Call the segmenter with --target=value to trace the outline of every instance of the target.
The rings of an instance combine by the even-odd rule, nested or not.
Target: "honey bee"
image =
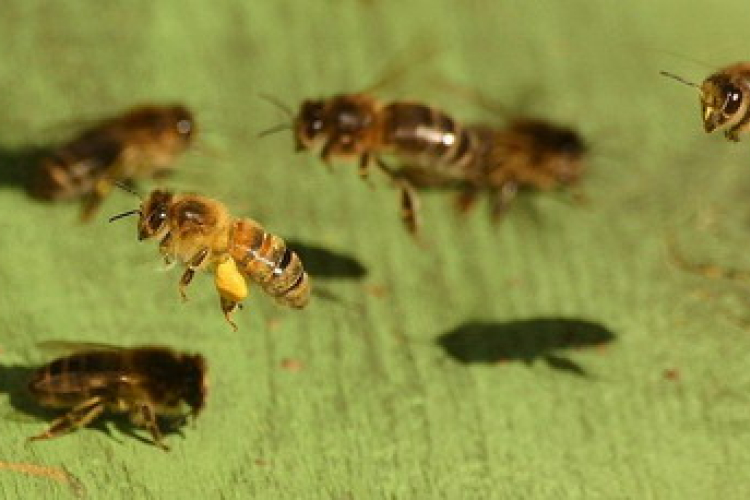
[[[574,182],[582,171],[582,160],[587,148],[583,140],[575,131],[538,120],[527,119],[517,120],[504,130],[481,125],[463,126],[443,111],[423,104],[407,102],[384,103],[363,93],[303,102],[295,118],[293,127],[297,150],[316,150],[324,162],[329,163],[332,158],[358,159],[360,174],[365,178],[372,163],[389,176],[401,191],[402,218],[411,232],[416,233],[419,225],[417,216],[418,202],[414,188],[430,186],[454,187],[460,189],[459,205],[465,207],[470,205],[477,192],[488,190],[496,200],[494,212],[498,215],[521,187],[548,189]],[[382,158],[387,156],[395,158],[398,164],[396,168],[390,167]]]
[[[55,360],[37,370],[29,380],[28,388],[34,399],[43,406],[57,408],[71,408],[68,413],[53,421],[46,431],[28,439],[33,440],[51,439],[78,428],[87,426],[107,410],[114,413],[128,413],[133,424],[145,428],[149,431],[156,446],[168,451],[158,423],[158,416],[182,423],[188,415],[195,419],[204,407],[208,393],[207,363],[201,355],[179,353],[165,347],[151,346],[120,348],[110,346],[92,345],[83,350]]]
[[[30,193],[38,198],[52,201],[83,198],[82,220],[86,220],[92,217],[115,183],[163,175],[171,169],[177,157],[188,148],[196,132],[196,125],[192,112],[182,105],[139,105],[119,115],[106,119],[89,128],[70,141],[58,147],[42,160],[29,188]]]
[[[134,214],[141,216],[138,223],[138,240],[157,238],[160,242],[159,248],[168,264],[176,259],[185,264],[186,268],[179,283],[180,294],[186,299],[185,290],[197,270],[210,270],[214,275],[216,288],[219,294],[221,307],[225,317],[236,331],[236,326],[230,316],[248,294],[246,278],[258,284],[268,294],[276,298],[279,303],[295,308],[302,308],[307,305],[311,289],[310,280],[295,252],[289,249],[281,238],[265,231],[261,225],[250,219],[239,219],[231,216],[222,203],[209,198],[192,194],[175,194],[162,190],[154,190],[142,203],[140,208],[112,217],[110,221]]]
[[[740,62],[719,70],[708,77],[699,85],[668,72],[662,71],[661,74],[687,85],[694,87],[699,90],[702,110],[702,116],[705,132],[710,133],[716,130],[723,130],[726,138],[731,141],[738,142],[740,134],[750,131],[750,62]]]

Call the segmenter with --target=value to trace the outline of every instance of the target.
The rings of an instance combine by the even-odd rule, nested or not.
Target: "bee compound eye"
[[[167,217],[166,210],[158,210],[152,214],[149,218],[149,226],[154,229],[158,229],[162,225],[164,221]]]
[[[727,92],[725,101],[723,107],[723,112],[730,115],[736,113],[739,109],[741,105],[742,101],[742,93],[737,89],[733,88]]]

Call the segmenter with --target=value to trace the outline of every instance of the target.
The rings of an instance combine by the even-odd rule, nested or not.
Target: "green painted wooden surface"
[[[0,360],[4,390],[18,390],[17,367],[38,358],[33,343],[51,338],[136,345],[155,342],[202,352],[213,364],[210,406],[195,427],[168,438],[174,450],[168,454],[129,436],[112,423],[27,447],[22,440],[45,426],[1,396],[0,461],[63,467],[78,479],[90,498],[459,499],[590,498],[750,498],[750,372],[748,368],[747,287],[692,276],[671,266],[663,248],[670,232],[689,257],[750,269],[747,195],[750,190],[750,149],[701,132],[695,92],[658,76],[658,69],[669,69],[696,80],[725,63],[749,58],[744,47],[750,4],[736,0],[690,8],[682,1],[587,2],[342,0],[285,2],[224,1],[41,2],[4,0],[0,14],[0,136],[3,174],[0,189]],[[186,100],[199,113],[205,148],[186,157],[171,185],[220,197],[238,213],[252,216],[282,236],[356,257],[369,271],[364,279],[318,279],[316,285],[340,301],[317,298],[305,312],[282,310],[256,292],[238,319],[241,331],[234,333],[222,322],[208,277],[195,280],[187,305],[177,297],[177,272],[160,273],[154,245],[137,243],[132,223],[77,225],[75,205],[49,206],[32,202],[17,188],[20,147],[46,142],[68,123],[106,114],[142,100]],[[446,193],[424,196],[426,246],[416,246],[398,224],[394,193],[381,182],[372,190],[344,165],[331,175],[314,158],[294,154],[288,134],[257,140],[254,134],[283,117],[256,94],[267,91],[292,104],[306,97],[363,89],[404,48],[425,42],[437,44],[439,56],[419,66],[383,98],[412,97],[440,105],[465,121],[498,119],[435,84],[440,77],[477,88],[512,106],[577,126],[594,144],[583,206],[557,194],[523,200],[497,228],[480,209],[464,220],[452,214]],[[70,498],[75,494],[62,483],[0,468],[0,498]],[[494,351],[511,360],[505,363],[461,363],[436,342],[440,336],[457,330],[487,336],[473,352]],[[605,348],[567,349],[553,338],[567,332],[534,321],[555,317],[596,323],[576,326],[568,341],[585,331],[616,336]],[[105,204],[105,215],[132,208],[134,199],[118,192]],[[281,367],[286,358],[303,363],[297,372]]]

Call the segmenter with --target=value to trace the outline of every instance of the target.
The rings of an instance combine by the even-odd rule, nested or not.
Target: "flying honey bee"
[[[95,345],[90,345],[83,350],[55,360],[37,370],[27,385],[31,394],[42,406],[58,408],[71,408],[68,413],[53,421],[46,431],[28,439],[39,440],[55,438],[75,429],[89,425],[106,410],[116,413],[128,413],[133,424],[145,428],[149,431],[156,446],[168,450],[162,439],[162,433],[157,420],[161,417],[182,423],[189,414],[194,420],[205,406],[208,389],[206,360],[200,355],[179,353],[165,347],[149,346],[129,348]]]
[[[500,129],[481,125],[463,126],[443,111],[423,104],[408,102],[385,103],[365,94],[350,94],[324,99],[304,101],[293,119],[293,131],[298,151],[307,150],[318,151],[323,162],[330,163],[332,159],[358,160],[360,174],[365,178],[372,164],[388,175],[401,192],[402,216],[407,227],[415,234],[418,229],[418,200],[414,188],[433,186],[459,188],[459,206],[468,208],[478,192],[489,191],[493,199],[494,214],[499,215],[520,188],[549,189],[574,182],[581,175],[586,146],[583,140],[575,131],[539,120],[523,119],[512,122],[509,127]],[[384,157],[394,157],[398,166],[392,168],[384,161]],[[267,132],[281,130],[277,126]]]
[[[58,147],[42,160],[37,174],[29,187],[30,193],[38,198],[52,201],[83,198],[82,220],[86,220],[92,217],[115,183],[160,176],[168,172],[173,166],[177,157],[188,148],[196,132],[196,125],[192,112],[182,105],[141,105],[132,108],[120,115],[106,119],[86,130],[70,141]]]
[[[310,280],[297,255],[285,245],[284,240],[267,232],[256,222],[250,219],[239,219],[231,216],[223,204],[215,200],[194,194],[176,194],[161,190],[154,190],[142,203],[140,208],[112,217],[110,221],[134,214],[139,214],[138,231],[139,240],[155,238],[160,241],[159,248],[168,264],[176,259],[185,264],[186,268],[179,283],[180,294],[186,299],[185,290],[197,270],[210,270],[214,275],[216,288],[220,297],[221,308],[227,320],[236,331],[236,326],[230,316],[248,294],[246,279],[259,284],[266,293],[276,298],[279,303],[295,308],[302,308],[307,305],[311,289]]]
[[[702,116],[705,132],[710,133],[716,130],[723,130],[725,136],[728,140],[738,142],[740,134],[750,131],[750,62],[740,62],[721,69],[706,78],[700,86],[671,73],[662,70],[661,74],[687,85],[694,87],[699,90],[702,109]]]

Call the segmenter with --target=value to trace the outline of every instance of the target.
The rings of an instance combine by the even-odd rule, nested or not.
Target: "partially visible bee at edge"
[[[750,132],[750,62],[739,62],[721,69],[710,75],[699,85],[674,74],[664,71],[661,74],[689,86],[695,87],[699,90],[704,129],[708,134],[716,130],[723,130],[725,137],[731,141],[738,142],[740,134]]]
[[[298,309],[307,306],[311,289],[310,280],[295,252],[289,249],[281,238],[269,233],[258,223],[250,219],[232,217],[224,205],[216,200],[193,194],[176,194],[161,190],[154,190],[141,204],[140,208],[112,217],[110,221],[131,215],[139,214],[138,239],[159,239],[159,248],[167,263],[178,260],[187,267],[180,280],[179,288],[183,299],[187,298],[185,291],[197,270],[208,270],[214,274],[216,288],[219,294],[221,308],[227,321],[237,330],[230,316],[248,294],[246,278],[260,285],[264,292],[276,298],[279,303]]]
[[[439,109],[414,102],[383,102],[364,94],[344,94],[325,99],[304,101],[296,114],[288,110],[298,151],[310,150],[318,151],[322,160],[328,164],[333,159],[358,160],[360,176],[365,177],[373,164],[388,175],[401,192],[402,217],[409,230],[415,234],[419,229],[418,204],[415,188],[433,186],[457,188],[461,191],[457,205],[466,210],[478,192],[489,191],[493,199],[493,213],[498,216],[520,188],[549,189],[574,182],[580,176],[587,147],[582,139],[575,131],[539,120],[524,119],[513,122],[506,129],[480,125],[464,126]],[[392,168],[384,160],[385,155],[395,158],[398,166]],[[274,132],[282,128],[275,127],[266,132]]]
[[[38,198],[53,201],[83,198],[82,220],[88,220],[93,216],[116,182],[125,182],[163,175],[172,169],[178,156],[189,147],[196,133],[196,125],[192,112],[183,105],[167,105],[147,104],[134,107],[119,115],[103,120],[55,149],[42,161],[29,187],[29,193]]]
[[[147,346],[128,348],[93,345],[80,351],[55,360],[37,370],[29,382],[28,389],[35,400],[43,406],[57,408],[70,408],[69,412],[53,421],[46,431],[28,439],[39,440],[55,438],[75,429],[89,425],[106,410],[116,413],[128,413],[133,424],[145,428],[149,431],[156,446],[168,451],[158,421],[159,417],[171,419],[173,424],[182,424],[188,415],[195,419],[205,406],[208,390],[207,367],[205,359],[200,354],[184,354],[161,346]]]

